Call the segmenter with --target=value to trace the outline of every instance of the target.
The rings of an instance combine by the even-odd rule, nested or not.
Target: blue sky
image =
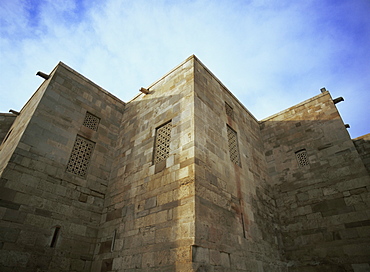
[[[23,105],[42,82],[41,78],[35,76],[37,71],[50,72],[58,62],[62,61],[88,78],[123,100],[128,101],[138,93],[139,88],[148,86],[192,54],[196,55],[258,119],[262,119],[321,93],[319,88],[326,87],[334,97],[343,96],[345,101],[337,105],[344,122],[351,125],[349,132],[353,138],[370,132],[370,0],[309,0],[305,1],[239,0],[204,0],[172,1],[168,0],[148,1],[141,0],[129,1],[121,0],[91,1],[55,0],[51,1],[33,0],[0,0],[0,112],[6,112],[10,109],[20,110]]]

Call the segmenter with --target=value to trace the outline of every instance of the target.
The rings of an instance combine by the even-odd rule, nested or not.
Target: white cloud
[[[0,3],[1,33],[0,42],[0,96],[0,111],[5,112],[10,108],[20,109],[42,81],[34,75],[39,70],[49,73],[60,60],[125,101],[133,97],[141,86],[149,85],[193,53],[231,90],[257,118],[261,119],[318,94],[321,87],[328,87],[334,97],[342,95],[346,100],[339,108],[345,121],[351,123],[351,134],[357,136],[370,131],[369,125],[370,109],[363,101],[369,101],[369,55],[367,47],[370,41],[370,20],[367,15],[370,10],[370,4],[367,0],[347,1],[234,1],[216,1],[204,0],[182,1],[84,1],[44,1],[33,7],[34,1],[15,1],[7,0]]]

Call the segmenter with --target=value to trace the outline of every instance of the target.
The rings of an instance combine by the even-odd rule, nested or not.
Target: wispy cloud
[[[212,1],[208,0],[176,1],[157,0],[115,1],[22,1],[6,0],[0,2],[0,111],[7,112],[9,108],[20,109],[42,81],[34,75],[39,70],[49,73],[60,60],[122,99],[126,101],[133,97],[141,86],[147,86],[192,54],[196,54],[202,61],[241,101],[257,118],[261,119],[318,94],[321,87],[326,86],[334,97],[343,96],[347,100],[338,106],[345,122],[351,124],[350,134],[355,137],[369,132],[370,102],[370,54],[368,48],[370,41],[370,2],[366,0],[342,1],[260,1]]]

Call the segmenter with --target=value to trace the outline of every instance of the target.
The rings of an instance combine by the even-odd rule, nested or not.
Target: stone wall
[[[20,112],[20,114],[14,121],[12,125],[9,129],[10,133],[7,140],[0,146],[0,176],[1,176],[11,157],[14,151],[18,145],[21,138],[28,125],[30,119],[33,115],[36,108],[48,85],[49,81],[44,81],[33,95],[25,105]]]
[[[141,93],[128,103],[124,103],[62,63],[57,66],[16,117],[5,114],[0,115],[0,136],[12,131],[0,147],[0,271],[92,271],[96,272],[169,271],[249,271],[253,272],[334,271],[364,272],[370,269],[369,172],[369,135],[351,141],[328,91],[259,122],[195,56],[191,57],[148,87],[149,94]]]
[[[6,137],[7,139],[9,135],[8,132],[9,132],[11,127],[17,116],[17,115],[9,113],[0,113],[0,143],[2,143]],[[1,150],[1,146],[0,144],[0,148]]]
[[[329,93],[325,92],[317,96],[262,121],[261,130],[263,137],[266,158],[277,205],[280,222],[282,229],[283,247],[290,271],[360,271],[364,267],[368,269],[370,236],[369,231],[369,191],[370,180],[363,163],[354,145],[347,132]]]
[[[272,198],[272,187],[267,183],[268,177],[260,131],[258,122],[204,65],[195,60],[195,137],[196,141],[195,158],[196,188],[196,237],[192,255],[195,269],[197,271],[285,271],[284,265],[280,262],[279,247],[279,227],[277,223],[275,202]],[[231,160],[228,135],[230,129],[236,132],[238,157]]]
[[[22,110],[14,123],[14,129],[11,136],[1,151],[10,156],[9,161],[1,177],[1,191],[0,226],[1,230],[0,259],[0,271],[90,271],[100,222],[103,209],[105,195],[113,159],[113,151],[125,104],[63,64],[60,63]],[[77,175],[66,171],[72,150],[78,149],[75,144],[77,134],[84,141],[95,142],[92,152],[91,161],[85,176]],[[101,119],[96,131],[83,125],[87,111]],[[80,150],[78,154],[82,157],[87,154]],[[80,158],[75,159],[81,162]]]
[[[358,152],[370,176],[370,134],[366,134],[366,135],[353,139],[353,141]]]
[[[194,242],[194,164],[194,105],[193,82],[193,60],[190,58],[158,81],[149,87],[150,94],[141,94],[127,104],[124,113],[114,159],[112,178],[108,186],[99,238],[99,246],[96,252],[97,256],[93,266],[93,271],[191,271],[191,246]],[[156,129],[170,121],[172,126],[168,158],[154,164],[153,156],[155,142]]]

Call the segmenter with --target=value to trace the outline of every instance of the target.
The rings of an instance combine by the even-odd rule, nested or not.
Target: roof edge
[[[189,56],[189,57],[165,74],[160,78],[149,85],[147,89],[149,89],[155,85],[169,75],[178,69],[183,65],[190,60],[194,59],[223,87],[229,95],[233,97],[238,104],[253,118],[258,122],[257,118],[247,109],[231,91],[216,77],[214,73],[212,73],[210,69],[203,63],[200,60],[195,54],[193,54]],[[136,99],[142,95],[145,95],[141,93],[137,94],[137,95],[127,102],[128,103]]]
[[[151,88],[166,77],[178,69],[187,62],[192,59],[197,59],[197,58],[194,54],[190,56],[185,60],[183,61],[179,64],[173,68],[168,72],[166,73],[161,77],[157,80],[150,84],[147,88],[149,90]],[[133,101],[142,95],[146,95],[140,92],[127,102],[128,103]]]
[[[18,116],[12,113],[4,113],[0,112],[0,116],[16,117]]]
[[[370,133],[368,133],[361,136],[359,136],[357,137],[352,139],[352,141],[366,140],[367,142],[368,138],[370,141]]]
[[[258,122],[262,123],[265,122],[288,111],[289,111],[293,108],[294,108],[298,107],[315,100],[326,95],[329,95],[331,98],[330,92],[326,90],[326,91],[323,92],[315,96],[305,100],[288,108],[281,111],[263,119]]]
[[[258,122],[258,119],[245,107],[243,103],[241,103],[239,99],[220,81],[214,74],[215,73],[212,73],[210,69],[206,66],[194,55],[190,56],[192,57],[207,71],[210,75],[212,77],[222,86],[229,95],[231,95],[242,108],[256,121]]]
[[[124,104],[125,105],[126,103],[119,98],[103,88],[80,73],[75,70],[61,61],[59,61],[59,62],[55,68],[54,69],[52,73],[60,66],[66,69],[72,73],[79,77],[88,83],[94,86],[107,95],[116,100]]]

